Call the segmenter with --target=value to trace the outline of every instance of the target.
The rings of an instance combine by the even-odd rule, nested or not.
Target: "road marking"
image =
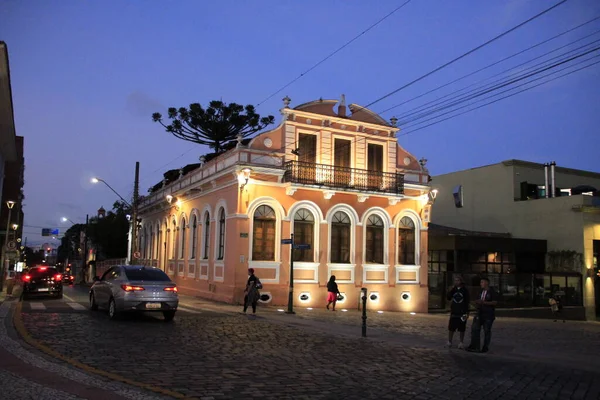
[[[178,305],[178,309],[185,312],[195,314],[202,314],[202,312],[201,311],[197,311],[190,308],[179,306]]]
[[[46,308],[46,307],[43,303],[37,302],[30,302],[29,304],[31,309],[34,310],[45,310]]]
[[[86,307],[78,303],[74,302],[69,302],[68,305],[75,310],[86,310]]]
[[[74,299],[63,293],[63,297],[72,302],[77,302]]]

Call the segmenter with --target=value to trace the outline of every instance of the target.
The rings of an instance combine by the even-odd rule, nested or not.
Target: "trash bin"
[[[6,284],[7,295],[12,295],[13,290],[15,281],[14,279],[7,279]]]

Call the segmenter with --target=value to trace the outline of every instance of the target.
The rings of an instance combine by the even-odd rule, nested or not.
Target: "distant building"
[[[141,204],[140,263],[162,267],[177,283],[181,292],[232,303],[242,303],[248,268],[254,268],[264,285],[262,302],[278,305],[287,304],[290,279],[290,259],[294,258],[294,300],[298,307],[324,307],[326,303],[326,285],[330,275],[335,275],[343,296],[338,308],[356,308],[362,286],[367,288],[370,309],[427,312],[427,227],[431,199],[425,160],[421,162],[397,143],[395,120],[390,123],[368,109],[352,104],[347,107],[343,98],[336,109],[337,100],[317,100],[291,108],[286,96],[280,125],[249,140],[241,139],[218,157],[165,174],[165,181],[155,186]],[[295,250],[281,241],[290,238],[293,233],[295,244],[304,245]]]
[[[6,43],[0,41],[0,192],[2,196],[0,207],[0,252],[2,252],[5,241],[7,222],[9,227],[9,240],[16,243],[22,235],[23,221],[23,213],[22,209],[24,178],[23,137],[16,136],[15,129],[8,54]],[[10,257],[5,260],[5,270],[12,269],[17,259],[14,252],[10,252]],[[12,219],[8,221],[9,210],[7,206],[7,201],[13,201],[14,205],[10,213]],[[14,223],[18,225],[17,231],[10,229]],[[21,247],[17,244],[16,248]]]
[[[580,297],[589,319],[595,316],[595,309],[600,310],[600,283],[596,274],[600,249],[600,173],[516,160],[509,160],[497,164],[435,176],[432,182],[432,187],[439,190],[432,212],[432,222],[438,225],[469,231],[481,231],[507,234],[511,238],[544,240],[547,244],[547,253],[543,265],[536,256],[509,272],[490,268],[486,258],[499,256],[491,248],[487,251],[480,251],[482,259],[473,261],[470,272],[490,275],[505,280],[514,279],[506,275],[521,272],[538,273],[544,300],[558,291],[573,302]],[[539,251],[542,247],[533,244],[519,247],[524,251]],[[514,258],[514,253],[506,256]]]

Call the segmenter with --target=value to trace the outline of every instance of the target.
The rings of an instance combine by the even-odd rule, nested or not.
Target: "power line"
[[[516,95],[526,91],[553,81],[572,74],[579,71],[589,68],[600,63],[600,60],[595,62],[587,65],[578,69],[569,72],[548,80],[526,88],[511,94],[487,103],[483,104],[479,106],[448,117],[438,121],[405,132],[398,136],[404,136],[426,128],[467,113],[498,102],[504,99],[509,98]]]
[[[599,19],[600,19],[600,15],[596,17],[570,29],[552,37],[527,48],[511,55],[486,66],[463,76],[443,85],[439,86],[420,95],[412,98],[381,111],[379,114],[383,114],[391,110],[413,101],[426,95],[448,86],[492,67],[517,56],[542,45],[549,42],[586,25]]]
[[[502,33],[480,45],[468,51],[448,62],[423,75],[383,96],[375,100],[363,107],[363,108],[367,108],[383,100],[416,83],[452,64],[475,52],[499,39],[516,30],[547,13],[550,11],[566,2],[566,0],[561,0],[560,2],[549,8],[548,8],[534,16]]]
[[[401,125],[405,125],[422,118],[453,106],[496,90],[503,87],[530,77],[581,57],[599,49],[600,47],[578,53],[576,56],[572,57],[566,55],[580,49],[591,45],[600,41],[600,39],[573,50],[572,50],[530,67],[523,71],[513,74],[508,77],[497,80],[489,84],[481,86],[466,93],[449,99],[423,110],[418,114],[415,112],[406,115],[402,121],[397,124]],[[564,57],[558,63],[550,64],[550,61],[560,57]],[[530,73],[528,71],[540,65],[543,65]],[[515,75],[518,76],[513,79],[510,78]],[[413,118],[409,118],[412,114]]]
[[[596,55],[596,56],[586,59],[572,65],[567,66],[564,68],[553,72],[538,78],[527,81],[521,84],[480,100],[470,103],[461,107],[456,108],[445,113],[439,115],[414,124],[412,125],[419,125],[438,118],[444,115],[450,114],[456,111],[467,107],[477,103],[481,101],[487,100],[520,87],[530,84],[541,79],[543,79],[554,74],[565,70],[581,64],[595,58],[599,57],[600,55]],[[556,64],[552,68],[559,65],[564,63]],[[600,49],[599,47],[593,50],[594,51]],[[590,53],[591,51],[585,54],[581,55],[582,56]],[[410,129],[410,123],[408,127]],[[574,60],[572,59],[567,61]]]
[[[265,102],[303,77],[323,63],[345,48],[378,25],[398,11],[408,4],[412,0],[406,0],[403,4],[399,6],[370,26],[362,32],[341,46],[321,60],[292,80],[274,92],[266,98],[257,104],[257,108]]]

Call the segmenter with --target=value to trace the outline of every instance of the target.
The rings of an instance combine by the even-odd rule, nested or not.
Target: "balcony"
[[[297,161],[288,161],[285,165],[284,181],[296,184],[311,185],[348,190],[386,193],[399,195],[404,193],[404,175],[397,173],[388,173],[371,171],[367,170]]]

